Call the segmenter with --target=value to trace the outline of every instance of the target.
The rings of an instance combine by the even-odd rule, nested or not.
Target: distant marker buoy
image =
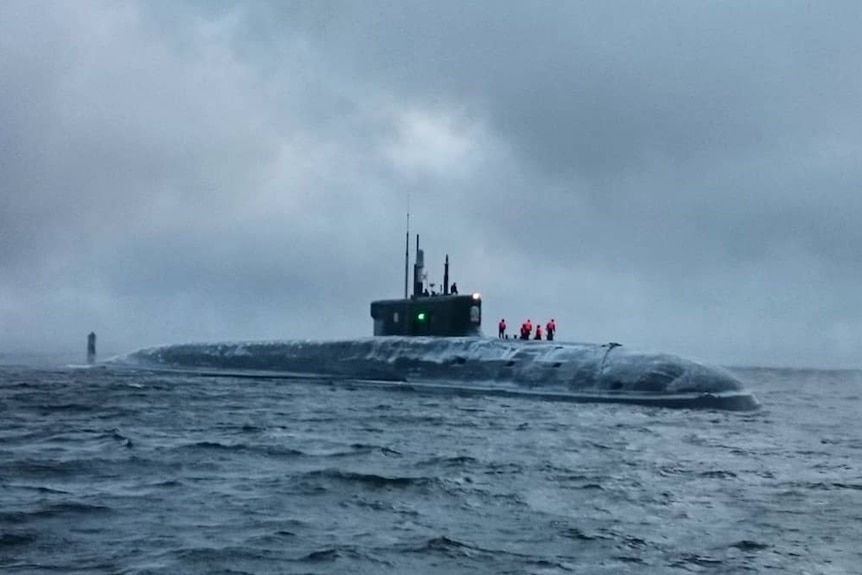
[[[96,357],[96,333],[92,332],[88,334],[87,343],[87,363],[92,365],[95,361]]]

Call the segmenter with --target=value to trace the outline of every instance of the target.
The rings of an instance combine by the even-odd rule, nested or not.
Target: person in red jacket
[[[556,327],[553,317],[546,325],[546,337],[548,341],[552,341],[554,338]]]
[[[498,326],[498,338],[502,338],[501,339],[505,337],[506,327],[506,323],[504,318],[502,318],[499,323]]]
[[[537,340],[541,340],[542,338],[542,328],[541,324],[536,325],[536,330],[534,339]]]

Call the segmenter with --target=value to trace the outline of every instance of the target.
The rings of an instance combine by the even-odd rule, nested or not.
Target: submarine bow
[[[422,391],[464,394],[503,395],[524,395],[561,401],[629,403],[667,407],[722,409],[744,411],[758,409],[759,401],[736,377],[726,370],[669,355],[636,352],[615,344],[606,345],[470,338],[397,337],[393,336],[329,341],[237,342],[169,345],[140,350],[113,360],[115,364],[127,367],[220,375],[347,380],[374,386],[406,388]]]

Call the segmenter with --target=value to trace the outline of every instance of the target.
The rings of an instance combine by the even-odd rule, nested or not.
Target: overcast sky
[[[409,196],[412,230],[421,234],[431,281],[441,281],[445,253],[460,290],[483,293],[485,334],[492,334],[501,315],[512,324],[556,318],[560,340],[619,343],[726,365],[862,367],[862,3],[855,1],[502,2],[424,1],[230,2],[0,1],[0,352],[84,350],[87,331],[97,331],[101,349],[119,353],[154,344],[218,340],[370,336],[369,301],[402,294],[405,214]]]

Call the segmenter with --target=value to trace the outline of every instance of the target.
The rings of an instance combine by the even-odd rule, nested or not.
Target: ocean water
[[[764,409],[753,413],[675,410],[628,406],[573,404],[514,398],[441,396],[312,382],[164,375],[107,369],[0,367],[0,573],[23,573],[471,573],[862,573],[862,371],[734,370],[760,397]]]

